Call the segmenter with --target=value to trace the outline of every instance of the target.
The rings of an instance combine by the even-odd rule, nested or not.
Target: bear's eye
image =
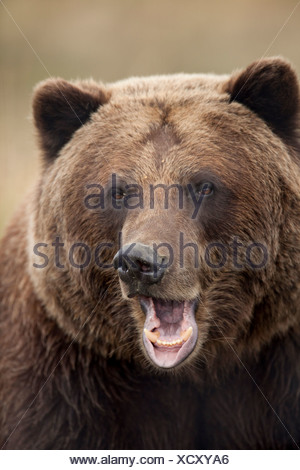
[[[197,188],[197,194],[205,196],[211,195],[213,192],[213,188],[214,190],[213,184],[209,182],[206,182],[202,184]]]
[[[125,196],[126,195],[124,191],[121,189],[117,189],[113,191],[112,192],[112,197],[116,200],[122,200]]]

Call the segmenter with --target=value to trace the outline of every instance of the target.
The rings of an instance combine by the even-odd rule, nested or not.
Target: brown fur
[[[1,244],[0,329],[0,436],[3,447],[8,449],[183,448],[273,449],[296,448],[300,445],[299,419],[300,369],[298,363],[300,348],[300,254],[299,87],[295,74],[288,63],[277,57],[254,63],[244,71],[228,76],[180,75],[132,79],[105,86],[90,82],[70,84],[61,80],[48,80],[36,89],[33,110],[45,164],[35,189],[13,220]],[[144,315],[136,298],[129,299],[127,286],[120,282],[114,269],[99,268],[92,261],[87,268],[78,269],[71,266],[68,254],[72,243],[86,243],[94,254],[98,243],[109,242],[114,246],[101,252],[101,260],[110,263],[118,248],[119,231],[124,243],[170,243],[174,248],[175,260],[160,283],[148,287],[147,295],[164,299],[199,300],[196,318],[200,331],[196,348],[187,360],[172,370],[160,370],[150,363],[142,343]],[[211,269],[205,262],[204,253],[207,243],[218,241],[228,247],[234,236],[245,243],[260,242],[266,246],[269,260],[261,269],[233,268],[230,248],[227,264],[220,269]],[[142,185],[145,195],[144,208],[114,210],[108,201],[104,209],[90,210],[84,206],[85,197],[96,191],[86,186],[97,183],[107,188],[112,173],[119,175],[125,183]],[[148,184],[197,184],[200,178],[213,181],[217,190],[209,205],[205,201],[194,220],[192,203],[185,197],[183,210],[179,210],[176,189],[170,190],[168,211],[164,207],[163,192],[157,189],[154,210],[149,208]],[[179,262],[179,232],[184,233],[184,242],[198,246],[198,268],[193,265],[193,247],[185,248],[183,269]],[[46,268],[33,268],[43,260],[32,253],[34,245],[41,242],[49,244],[41,250],[50,259]],[[52,244],[57,236],[64,245],[59,251],[59,268]],[[76,251],[77,264],[83,261],[84,253]],[[245,261],[245,253],[241,250],[240,261]]]

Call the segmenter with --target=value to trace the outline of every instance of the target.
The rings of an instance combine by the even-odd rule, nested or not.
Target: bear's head
[[[154,365],[158,368],[173,370],[180,365],[222,361],[250,353],[255,354],[276,335],[282,334],[299,320],[299,264],[300,260],[299,209],[300,180],[299,161],[299,88],[295,73],[287,62],[279,58],[262,59],[232,76],[196,75],[176,75],[124,80],[110,85],[98,84],[92,81],[69,83],[60,79],[50,79],[40,84],[35,91],[33,111],[43,158],[43,168],[33,201],[34,208],[29,234],[30,270],[36,292],[46,311],[71,338],[105,356]]]

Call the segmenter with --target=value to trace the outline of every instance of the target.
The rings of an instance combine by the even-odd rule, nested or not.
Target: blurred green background
[[[0,235],[17,206],[36,177],[39,166],[39,153],[36,145],[33,126],[30,120],[32,89],[37,82],[50,76],[60,76],[67,79],[92,77],[104,81],[111,81],[135,75],[141,75],[183,72],[204,72],[227,73],[265,55],[283,55],[291,61],[300,75],[300,5],[295,9],[298,1],[282,0],[171,0],[25,0],[0,0],[0,96],[1,102],[0,125],[0,195],[1,199],[0,216]]]

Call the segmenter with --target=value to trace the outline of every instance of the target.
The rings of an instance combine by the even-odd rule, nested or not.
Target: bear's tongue
[[[145,327],[144,328],[143,339],[146,350],[151,360],[159,367],[168,368],[174,367],[188,357],[194,348],[197,340],[197,327],[194,316],[196,301],[168,301],[140,296],[140,300],[141,306],[146,315]]]

